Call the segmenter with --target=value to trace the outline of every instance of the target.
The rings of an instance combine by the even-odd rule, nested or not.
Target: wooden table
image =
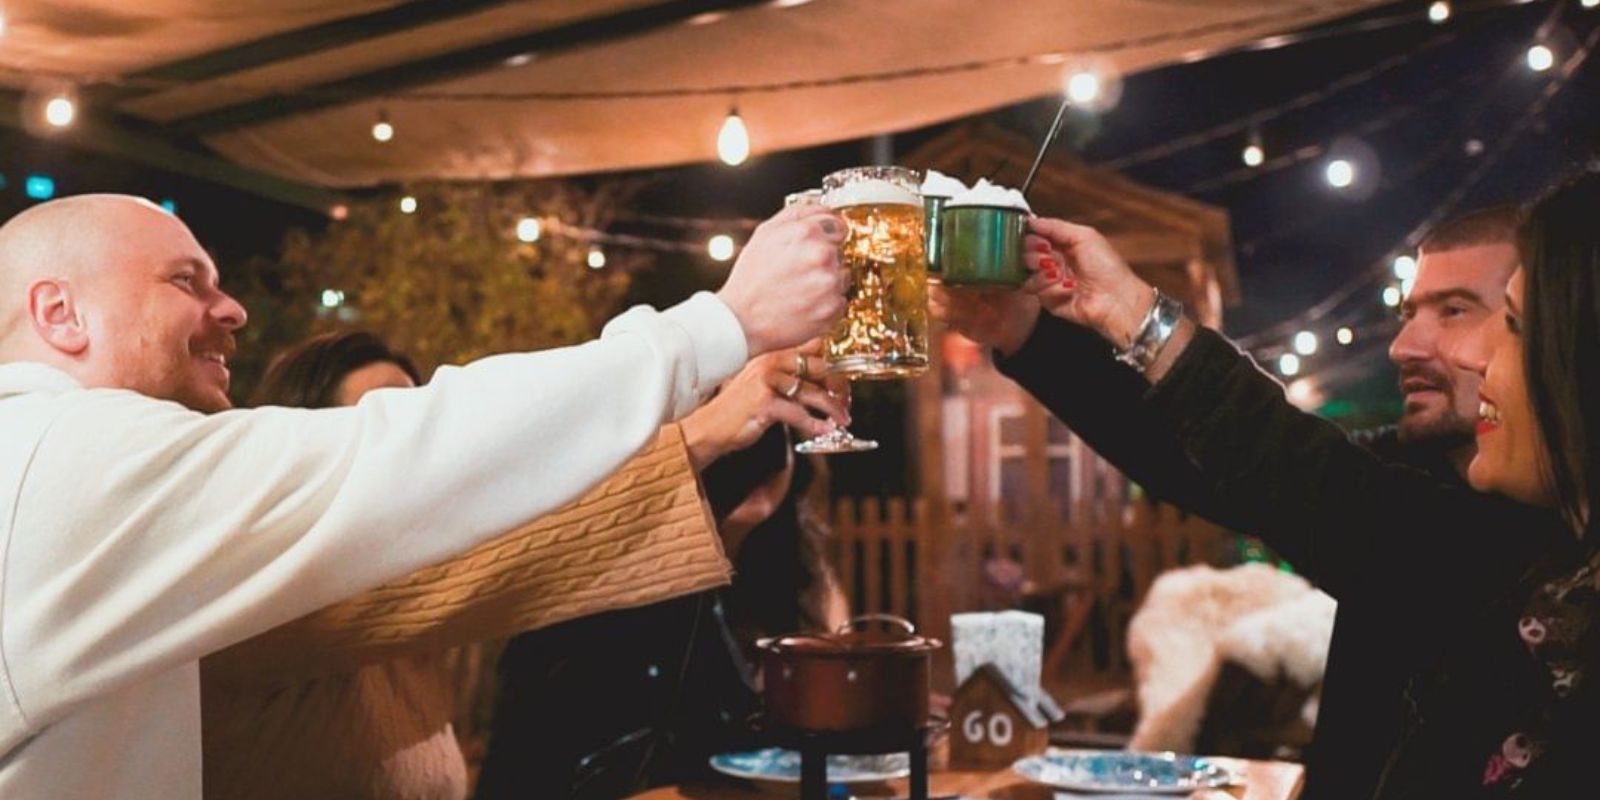
[[[1217,758],[1216,761],[1236,766],[1245,779],[1245,785],[1222,790],[1205,790],[1191,795],[1191,800],[1296,800],[1302,792],[1303,766],[1294,763]],[[986,772],[940,771],[930,776],[930,797],[956,794],[984,800],[1054,800],[1055,792],[1048,787],[1030,783],[1006,769]],[[634,796],[633,800],[774,800],[785,797],[796,798],[798,790],[795,786],[761,784],[730,779],[700,784],[659,788]],[[861,798],[904,796],[906,789],[904,780],[885,783],[853,786],[856,795]]]

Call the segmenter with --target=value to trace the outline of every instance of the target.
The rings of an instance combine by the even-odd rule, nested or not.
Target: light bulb
[[[729,166],[736,166],[743,163],[748,158],[750,151],[750,142],[748,132],[736,109],[729,112],[719,132],[717,140],[717,151],[720,159]]]
[[[1392,308],[1400,306],[1402,295],[1400,288],[1396,286],[1388,286],[1383,289],[1382,296],[1382,300],[1385,306]]]
[[[1593,9],[1600,6],[1600,0],[1580,0],[1580,5],[1586,9]]]
[[[1242,159],[1244,164],[1250,167],[1257,167],[1264,163],[1264,151],[1261,145],[1252,142],[1246,146],[1242,152]]]
[[[1541,44],[1530,47],[1527,52],[1526,57],[1528,67],[1536,72],[1543,72],[1548,70],[1554,65],[1554,52],[1548,47]]]
[[[381,143],[386,143],[392,140],[395,135],[395,130],[393,125],[389,122],[386,112],[380,111],[378,118],[372,127],[371,132],[372,138]]]
[[[400,211],[404,214],[412,214],[416,212],[418,207],[418,200],[413,196],[408,195],[401,198],[399,202]]]
[[[1445,0],[1436,0],[1436,2],[1431,3],[1428,9],[1428,17],[1431,22],[1435,24],[1441,24],[1448,20],[1452,14],[1452,8],[1450,3]]]
[[[710,238],[708,242],[708,253],[713,260],[720,262],[725,262],[731,259],[735,251],[735,244],[731,236],[724,234],[718,234]]]
[[[321,302],[324,308],[336,308],[343,304],[344,300],[344,292],[334,289],[325,289],[321,294]]]
[[[607,260],[603,250],[596,246],[589,251],[587,258],[587,263],[590,268],[595,269],[600,269],[606,266]]]
[[[1330,186],[1340,189],[1346,188],[1354,183],[1356,176],[1355,166],[1350,161],[1341,158],[1330,161],[1325,168],[1325,178]]]
[[[1336,332],[1336,339],[1339,344],[1343,346],[1348,346],[1354,342],[1354,331],[1348,327],[1340,327]]]
[[[516,228],[516,235],[519,240],[525,243],[530,243],[538,241],[542,235],[543,223],[536,217],[525,217],[518,221]]]
[[[1293,376],[1299,373],[1301,368],[1301,362],[1299,357],[1292,353],[1286,353],[1281,355],[1278,361],[1278,369],[1280,373],[1285,376]]]
[[[1091,105],[1100,97],[1101,89],[1100,77],[1091,71],[1084,70],[1073,73],[1069,78],[1066,85],[1066,93],[1069,99],[1076,104],[1083,106]]]
[[[1417,274],[1418,263],[1415,258],[1409,255],[1401,255],[1395,259],[1392,266],[1394,275],[1396,279],[1403,281],[1413,280]]]
[[[1317,351],[1319,344],[1318,338],[1312,331],[1301,331],[1294,336],[1293,343],[1293,349],[1300,355],[1305,356],[1309,356],[1313,354]]]
[[[60,93],[49,98],[44,105],[44,119],[51,127],[63,129],[72,125],[76,117],[77,112],[76,103],[68,93]]]

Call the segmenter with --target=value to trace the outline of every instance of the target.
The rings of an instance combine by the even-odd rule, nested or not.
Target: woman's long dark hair
[[[368,365],[385,362],[395,364],[416,383],[421,384],[420,373],[408,357],[392,350],[377,336],[361,330],[321,334],[305,340],[274,357],[252,397],[252,406],[272,405],[309,408],[326,408],[336,404],[340,383],[351,373]]]
[[[1590,173],[1559,188],[1532,206],[1521,229],[1520,248],[1524,272],[1524,361],[1530,399],[1549,457],[1548,471],[1560,508],[1593,553],[1598,542],[1589,508],[1600,496],[1600,473],[1594,460],[1600,455],[1600,174]]]

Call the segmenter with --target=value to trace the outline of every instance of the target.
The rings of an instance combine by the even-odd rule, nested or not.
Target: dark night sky
[[[1600,22],[1600,10],[1584,10],[1577,0],[1545,1],[1517,5],[1457,3],[1458,17],[1442,27],[1428,24],[1419,13],[1426,3],[1397,3],[1366,14],[1366,19],[1387,19],[1408,11],[1414,20],[1363,33],[1342,33],[1267,51],[1242,52],[1127,78],[1120,105],[1096,118],[1076,116],[1059,146],[1097,164],[1277,105],[1396,55],[1416,51],[1405,64],[1260,127],[1270,158],[1356,130],[1378,160],[1383,180],[1364,183],[1370,196],[1358,200],[1330,191],[1321,180],[1321,157],[1193,195],[1230,211],[1245,302],[1229,312],[1227,328],[1235,336],[1261,330],[1296,314],[1391,258],[1407,235],[1494,153],[1505,151],[1461,199],[1459,210],[1524,199],[1595,154],[1600,135],[1600,70],[1589,60],[1538,121],[1512,141],[1508,134],[1567,58]],[[61,148],[0,131],[0,219],[27,205],[20,188],[28,170],[50,171],[62,192],[123,191],[178,199],[181,213],[225,263],[273,250],[286,226],[321,223],[307,214],[212,186]],[[824,172],[866,160],[866,143],[853,143],[760,157],[735,170],[713,164],[637,174],[650,182],[640,200],[646,211],[708,217],[766,216],[789,191],[816,184]],[[1127,174],[1150,185],[1178,192],[1239,169],[1243,137],[1236,135],[1129,168]],[[714,285],[721,269],[689,256],[662,256],[654,274],[641,277],[636,296],[664,302],[691,284]],[[1307,368],[1326,373],[1338,357],[1342,384],[1391,385],[1379,347],[1322,355]],[[1038,138],[1049,124],[1057,101],[1050,98],[992,112],[990,119]],[[1520,62],[1537,29],[1559,7],[1554,43],[1558,69],[1536,75]],[[1376,280],[1328,318],[1372,323],[1384,318]],[[942,130],[942,126],[895,135],[894,150],[903,153]],[[682,237],[678,230],[625,227],[618,230]],[[1484,143],[1476,157],[1464,149],[1470,138]]]
[[[1413,53],[1404,63],[1260,126],[1270,163],[1246,180],[1194,193],[1192,186],[1241,170],[1242,133],[1129,168],[1126,173],[1149,185],[1194,196],[1230,211],[1245,302],[1228,313],[1227,330],[1234,335],[1254,333],[1295,317],[1331,293],[1388,263],[1415,229],[1460,190],[1456,211],[1527,199],[1596,155],[1600,138],[1600,70],[1591,59],[1519,136],[1510,135],[1565,61],[1600,23],[1600,11],[1565,2],[1459,4],[1456,18],[1444,26],[1431,25],[1421,14],[1427,3],[1397,3],[1323,28],[1340,32],[1272,50],[1237,53],[1133,76],[1125,81],[1119,106],[1097,117],[1075,116],[1057,148],[1070,148],[1094,165],[1286,103],[1398,55]],[[864,160],[868,149],[860,142],[754,159],[739,169],[708,165],[656,172],[644,202],[654,211],[696,216],[762,216],[790,190],[816,184],[823,173]],[[1380,339],[1344,352],[1327,349],[1306,367],[1331,381],[1336,395],[1353,394],[1367,402],[1398,403]],[[1360,192],[1334,193],[1323,180],[1325,156],[1271,170],[1272,157],[1356,134],[1375,160],[1381,180],[1368,171]],[[1325,341],[1335,321],[1381,329],[1390,314],[1378,301],[1383,284],[1375,278],[1325,319],[1320,331]],[[1057,100],[1048,98],[992,112],[988,118],[1040,139],[1051,121]],[[1552,13],[1557,69],[1536,74],[1525,66],[1524,53]],[[664,258],[662,275],[696,274],[707,283],[715,279],[701,259]],[[941,126],[894,136],[894,150],[903,153],[945,129]],[[1347,32],[1356,21],[1393,19],[1408,12],[1411,21],[1364,32]],[[1481,152],[1468,154],[1468,141],[1481,141]]]

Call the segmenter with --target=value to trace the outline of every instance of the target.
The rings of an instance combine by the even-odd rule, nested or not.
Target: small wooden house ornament
[[[986,663],[974,670],[956,690],[951,710],[950,763],[956,767],[983,768],[1006,767],[1025,756],[1043,752],[1049,744],[1049,725],[1062,717],[1061,709],[1049,696],[1035,688],[1031,692],[1016,687],[995,664]]]

